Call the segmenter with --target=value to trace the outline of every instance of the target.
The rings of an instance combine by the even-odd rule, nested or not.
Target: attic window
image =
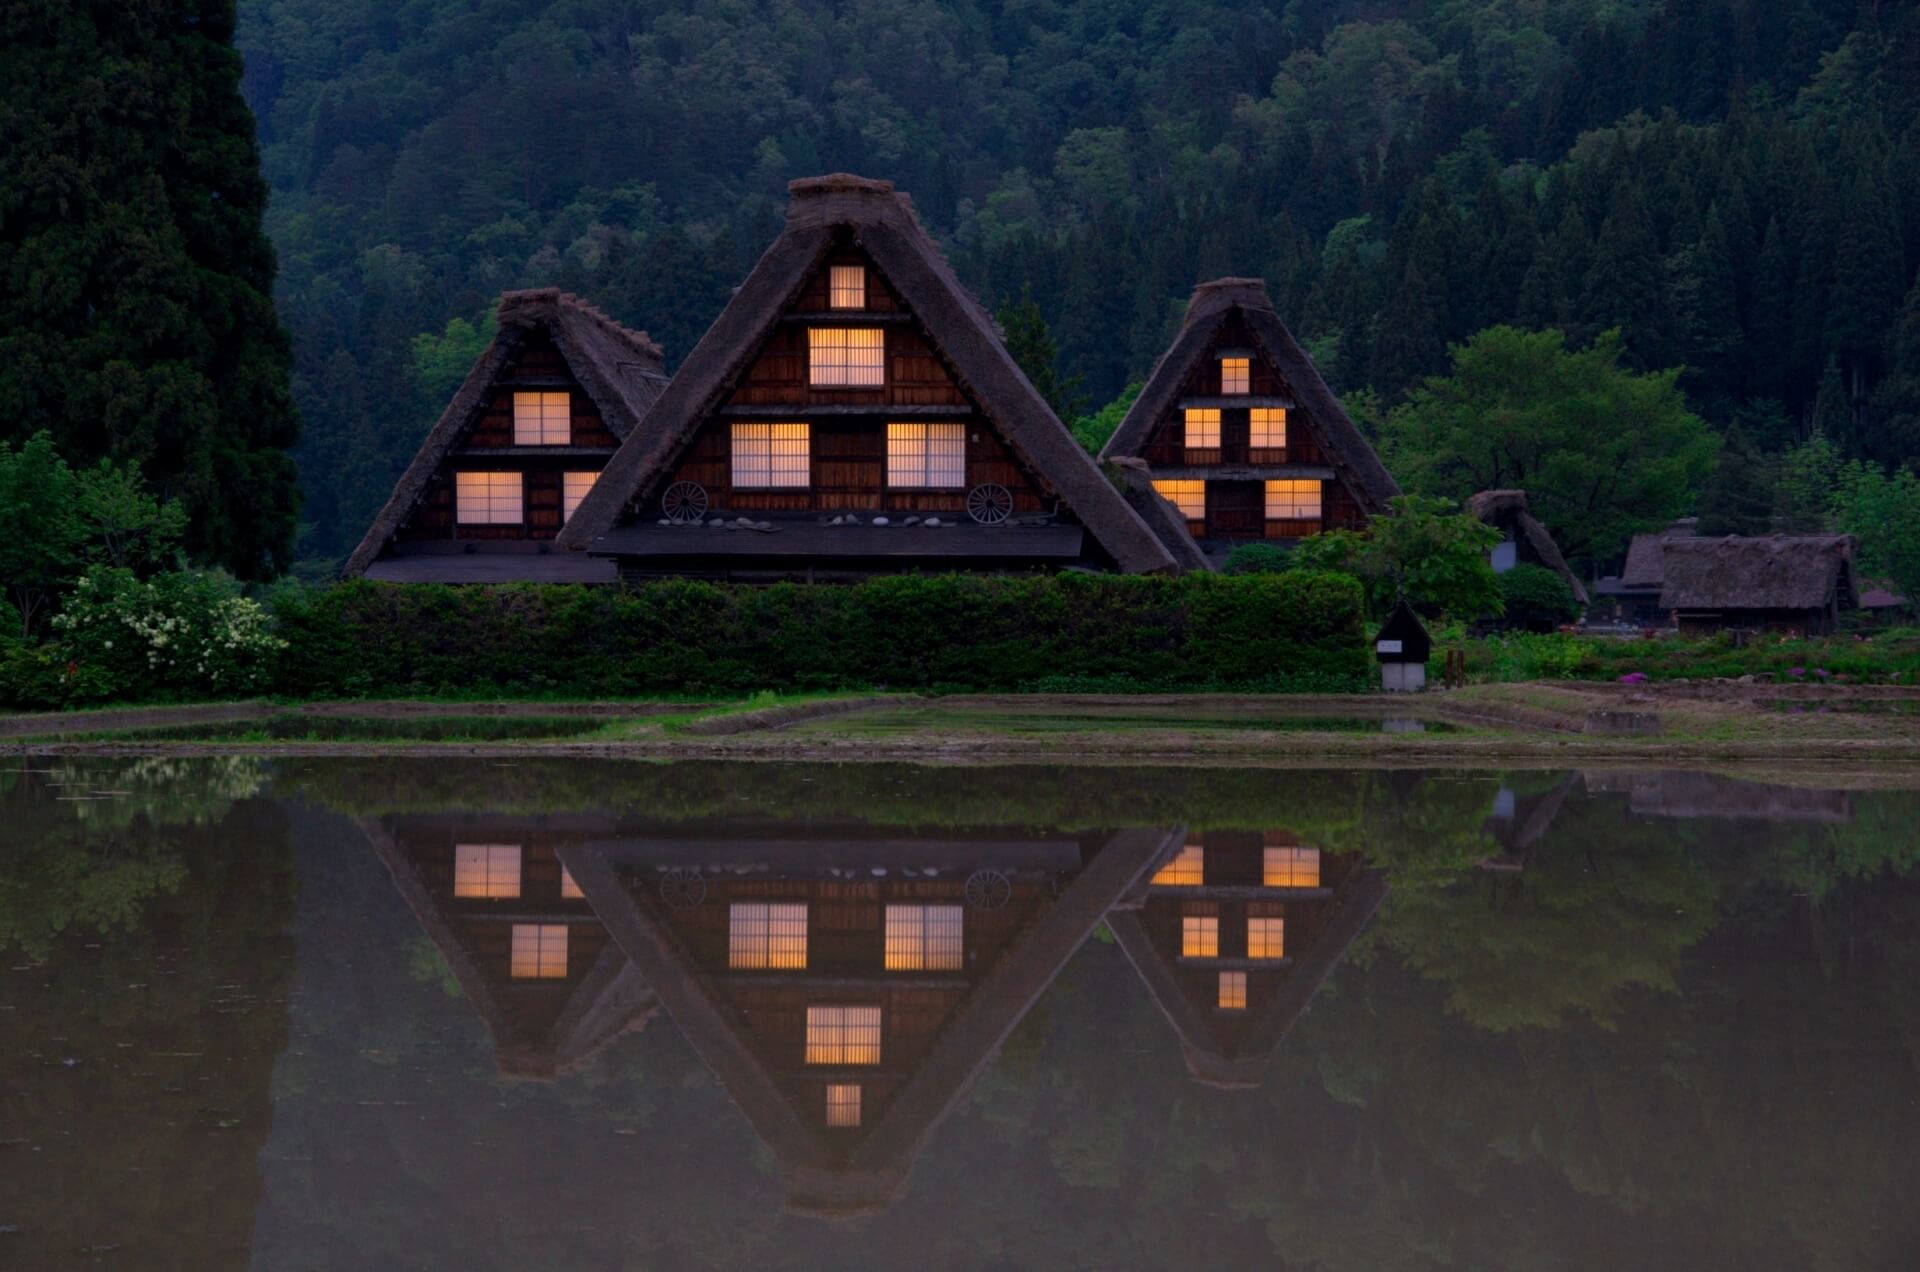
[[[460,844],[455,846],[455,867],[454,896],[461,898],[488,898],[493,899],[516,898],[521,895],[521,872],[522,850],[519,845],[484,844]]]
[[[567,445],[571,440],[570,417],[570,394],[565,391],[551,392],[517,392],[513,395],[514,445]]]
[[[1247,957],[1251,959],[1279,959],[1284,957],[1284,917],[1249,917],[1247,921]]]
[[[1249,445],[1251,449],[1284,450],[1287,445],[1287,411],[1283,408],[1252,408],[1249,412]]]
[[[1247,1006],[1247,975],[1245,971],[1220,971],[1218,980],[1217,1003],[1218,1008],[1224,1010],[1245,1010]]]
[[[568,969],[568,927],[563,924],[514,924],[511,930],[511,978],[516,979],[564,979]]]
[[[1150,881],[1152,886],[1201,886],[1204,881],[1204,847],[1198,844],[1186,844],[1178,855],[1160,868]]]
[[[1265,482],[1265,518],[1270,521],[1281,520],[1319,520],[1322,515],[1322,483],[1317,480],[1285,480]]]
[[[1218,916],[1214,914],[1184,914],[1182,918],[1182,941],[1181,954],[1182,958],[1210,959],[1218,957]]]
[[[1308,847],[1268,846],[1264,849],[1263,872],[1263,886],[1273,888],[1315,888],[1320,886],[1321,876],[1320,849]]]
[[[520,472],[469,472],[455,473],[456,522],[467,525],[517,525],[523,521],[523,478]]]
[[[808,957],[808,907],[804,904],[737,903],[730,906],[729,925],[729,967],[736,969],[767,969],[782,970],[805,969]]]
[[[966,484],[966,426],[959,423],[896,422],[888,424],[886,440],[887,486],[899,488],[963,488]]]
[[[812,1065],[878,1065],[881,1060],[881,1008],[877,1006],[809,1006],[807,1012],[805,1063]]]
[[[1250,358],[1242,356],[1228,356],[1220,358],[1221,386],[1221,395],[1244,395],[1250,393]]]
[[[881,327],[866,328],[810,328],[808,332],[809,356],[809,384],[814,387],[881,388],[885,383],[885,332]]]
[[[862,1121],[862,1087],[859,1083],[835,1084],[826,1086],[826,1125],[831,1128],[858,1128]]]
[[[963,966],[964,934],[964,911],[959,905],[888,905],[885,909],[885,969],[890,970],[957,970]]]
[[[1184,446],[1187,451],[1202,450],[1217,450],[1221,445],[1221,411],[1216,408],[1189,408],[1184,411],[1185,434]]]
[[[829,307],[836,310],[848,309],[857,310],[866,308],[866,282],[864,265],[831,265],[829,275]]]
[[[736,489],[807,488],[810,484],[810,426],[805,423],[774,423],[736,422],[731,425],[731,483]]]
[[[563,520],[570,520],[580,504],[594,485],[599,475],[597,471],[571,471],[563,473]]]
[[[1205,480],[1155,480],[1153,484],[1156,492],[1175,504],[1183,516],[1190,521],[1203,521],[1206,514]]]

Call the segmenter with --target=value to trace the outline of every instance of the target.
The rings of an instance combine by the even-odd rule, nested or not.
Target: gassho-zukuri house
[[[1261,279],[1222,278],[1196,286],[1179,333],[1100,456],[1105,461],[1118,461],[1177,508],[1193,540],[1212,554],[1251,540],[1293,540],[1334,528],[1361,528],[1401,492],[1273,307]]]
[[[888,182],[841,175],[794,181],[785,227],[560,532],[556,544],[571,556],[610,560],[625,580],[681,574],[742,580],[855,578],[904,570],[1024,571],[1073,567],[1139,573],[1175,570],[1181,564],[1075,440],[1011,358],[989,314],[961,284],[902,196]]]
[[[627,328],[576,296],[552,288],[505,293],[498,304],[498,333],[471,370],[342,571],[345,576],[396,582],[614,582],[612,563],[554,551],[554,541],[621,442],[630,437],[666,385],[661,348],[644,333]]]

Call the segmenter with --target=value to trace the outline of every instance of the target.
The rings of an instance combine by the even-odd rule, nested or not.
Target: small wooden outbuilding
[[[1382,669],[1382,687],[1389,692],[1417,692],[1424,688],[1426,664],[1431,654],[1432,643],[1430,635],[1409,603],[1402,597],[1376,636],[1375,652]]]

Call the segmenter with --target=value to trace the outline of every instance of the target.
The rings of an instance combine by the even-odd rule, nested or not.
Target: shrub
[[[75,702],[125,698],[163,699],[237,695],[262,691],[271,685],[275,657],[285,644],[271,632],[265,607],[239,595],[235,582],[223,575],[197,571],[165,573],[143,582],[126,569],[97,568],[84,575],[52,624],[57,637],[51,653],[66,664],[74,688],[65,701]]]
[[[1275,545],[1263,542],[1251,542],[1236,547],[1228,553],[1221,567],[1222,573],[1233,575],[1281,572],[1289,568],[1290,560],[1288,551]]]
[[[1499,576],[1499,586],[1505,602],[1505,619],[1509,625],[1533,632],[1549,632],[1561,624],[1573,622],[1579,617],[1580,609],[1572,589],[1564,578],[1550,569],[1534,564],[1518,564]]]

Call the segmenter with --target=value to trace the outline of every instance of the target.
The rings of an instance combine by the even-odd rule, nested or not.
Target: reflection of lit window
[[[810,483],[810,429],[806,423],[758,423],[736,422],[731,425],[731,483],[736,488],[807,488]]]
[[[1204,848],[1197,844],[1186,844],[1178,855],[1161,867],[1151,880],[1151,884],[1157,886],[1200,886],[1204,881]]]
[[[729,966],[738,969],[801,969],[807,966],[808,911],[806,904],[737,903],[730,906]]]
[[[566,925],[514,924],[511,933],[511,976],[516,979],[558,979],[567,976],[568,948],[568,929]]]
[[[1264,850],[1263,873],[1263,886],[1279,888],[1312,888],[1321,885],[1320,849],[1309,847],[1268,846]]]
[[[1318,520],[1322,514],[1322,483],[1317,480],[1274,480],[1265,482],[1265,517],[1269,520]]]
[[[1246,357],[1224,357],[1220,360],[1221,376],[1221,391],[1223,395],[1244,395],[1250,392],[1250,359]]]
[[[513,395],[514,445],[566,445],[571,441],[570,424],[570,394],[564,391],[554,392],[517,392]]]
[[[1157,480],[1152,483],[1156,492],[1176,505],[1183,516],[1193,521],[1204,520],[1206,513],[1205,480]]]
[[[958,423],[895,422],[887,424],[886,445],[887,484],[892,487],[958,488],[965,485],[965,426]]]
[[[1258,449],[1284,449],[1287,445],[1287,411],[1282,408],[1252,408],[1249,412],[1249,446]]]
[[[522,475],[517,472],[456,472],[455,478],[456,519],[459,524],[518,524],[523,520],[522,505]]]
[[[816,387],[884,387],[885,358],[884,329],[875,328],[810,328],[808,333],[809,355],[809,384]]]
[[[826,1123],[828,1127],[843,1128],[852,1128],[861,1126],[862,1090],[860,1083],[845,1084],[829,1084],[826,1089]]]
[[[963,909],[956,905],[888,905],[885,910],[885,967],[889,970],[958,970],[963,964]]]
[[[1221,411],[1215,408],[1187,408],[1185,412],[1185,447],[1190,450],[1216,448],[1220,447]]]
[[[593,487],[599,475],[597,471],[572,471],[563,473],[563,520],[570,520],[579,505]]]
[[[807,1028],[805,1062],[811,1065],[864,1065],[881,1063],[881,1008],[877,1006],[809,1006],[807,1013]]]
[[[830,268],[830,283],[829,304],[832,309],[864,309],[866,304],[865,270],[863,265],[835,265]]]
[[[1182,915],[1182,957],[1193,958],[1214,958],[1218,956],[1218,919],[1216,915]]]
[[[521,872],[522,850],[519,845],[461,844],[455,847],[455,896],[466,898],[515,898],[521,895]]]
[[[1219,973],[1217,1004],[1219,1008],[1227,1010],[1244,1010],[1247,1005],[1247,976],[1245,971],[1223,971]]]
[[[1252,959],[1279,959],[1284,957],[1284,919],[1279,917],[1250,917],[1247,921],[1247,956]]]
[[[564,899],[583,899],[584,894],[568,869],[563,865],[562,869],[560,894]]]

